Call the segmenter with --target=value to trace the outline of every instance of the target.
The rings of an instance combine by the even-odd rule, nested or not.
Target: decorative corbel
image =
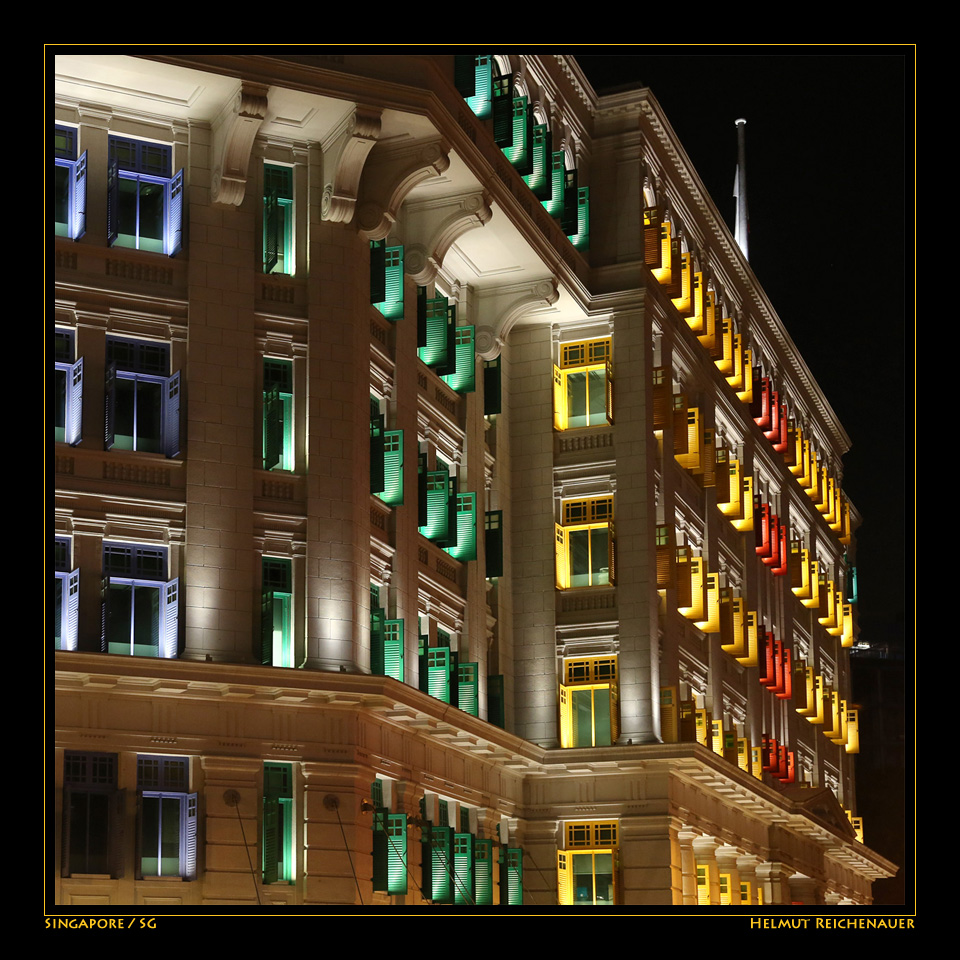
[[[368,154],[378,140],[381,129],[381,108],[358,104],[352,113],[346,117],[334,132],[329,142],[323,143],[323,161],[324,183],[321,210],[322,219],[335,222],[350,222],[356,206],[359,183]]]
[[[214,154],[216,161],[213,171],[211,189],[211,199],[216,202],[239,206],[244,199],[250,158],[254,141],[267,114],[267,85],[244,82],[232,101],[214,122],[213,135]]]

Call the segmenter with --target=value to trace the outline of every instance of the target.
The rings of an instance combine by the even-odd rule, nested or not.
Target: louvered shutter
[[[179,370],[174,374],[165,380],[163,386],[163,443],[165,455],[169,458],[177,457],[180,452],[180,398],[181,374]]]
[[[182,247],[183,229],[183,189],[184,173],[182,168],[174,177],[165,184],[168,220],[164,244],[167,255],[172,257],[179,253]]]

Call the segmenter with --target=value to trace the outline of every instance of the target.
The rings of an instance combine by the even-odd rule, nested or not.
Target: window
[[[120,137],[110,136],[109,141],[108,180],[108,241],[110,245],[162,253],[172,256],[179,252],[182,240],[183,169],[171,176],[172,146]]]
[[[62,848],[61,875],[65,877],[88,874],[122,877],[122,828],[124,816],[124,792],[117,790],[117,755],[67,751],[64,758]]]
[[[295,271],[294,244],[293,168],[265,162],[264,166],[263,217],[263,270],[265,274],[280,274],[293,275]]]
[[[55,582],[54,589],[54,626],[56,650],[76,650],[78,646],[79,584],[79,569],[71,570],[70,541],[66,538],[55,538],[54,549]]]
[[[373,842],[373,889],[393,895],[407,894],[407,814],[390,813],[391,799],[384,787],[390,785],[378,779],[373,782],[371,790],[374,807]]]
[[[294,667],[292,569],[291,561],[287,559],[264,557],[262,561],[261,653],[261,664],[279,667]]]
[[[561,905],[588,905],[607,906],[616,904],[617,885],[616,870],[616,856],[618,840],[618,824],[614,822],[566,823],[565,836],[565,849],[558,851],[558,898]]]
[[[562,344],[561,349],[560,366],[554,366],[554,427],[559,430],[613,423],[613,380],[611,340],[607,339]]]
[[[54,202],[55,235],[78,240],[85,232],[86,186],[87,151],[77,157],[78,128],[56,125],[54,129],[54,153],[55,157]]]
[[[560,686],[561,747],[611,746],[615,742],[619,734],[617,656],[606,656],[567,660],[564,664],[564,679]]]
[[[293,361],[264,357],[263,366],[263,465],[265,470],[277,470],[292,471],[294,467],[293,377]]]
[[[167,376],[169,368],[169,348],[167,344],[114,338],[107,338],[105,443],[106,449],[161,453],[168,457],[177,457],[180,451],[180,372]]]
[[[72,331],[56,330],[54,343],[55,359],[54,400],[55,441],[68,443],[75,446],[81,439],[81,428],[83,380],[83,357],[74,361],[74,339]]]
[[[613,528],[613,496],[606,496],[564,501],[562,507],[562,523],[556,525],[556,585],[558,589],[615,584],[615,540]]]
[[[178,654],[179,630],[179,579],[167,580],[167,557],[165,548],[122,543],[105,542],[103,546],[104,604],[102,650],[114,654],[175,658]]]
[[[386,319],[393,321],[399,320],[403,315],[403,246],[386,247],[385,241],[371,241],[371,302]]]
[[[264,883],[293,882],[295,857],[293,818],[293,766],[288,763],[264,763],[262,868]]]
[[[189,880],[196,879],[198,798],[196,793],[189,793],[189,758],[183,757],[137,756],[138,784],[138,822],[137,879],[148,877],[178,877]]]

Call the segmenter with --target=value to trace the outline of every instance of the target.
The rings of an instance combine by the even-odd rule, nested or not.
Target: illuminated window
[[[265,884],[285,882],[292,883],[295,877],[295,854],[293,804],[293,766],[288,763],[277,763],[269,762],[264,764],[262,836],[262,862],[263,880]]]
[[[289,559],[262,557],[261,649],[261,664],[282,667],[294,667],[292,565]]]
[[[103,542],[103,568],[105,584],[102,648],[107,653],[166,658],[175,658],[178,654],[179,626],[179,579],[167,580],[167,557],[165,548],[122,543]]]
[[[263,271],[267,274],[282,274],[293,275],[295,271],[294,252],[293,168],[265,162],[264,166],[263,217]]]
[[[162,253],[173,256],[180,250],[182,238],[183,170],[171,177],[172,146],[113,136],[109,140],[108,183],[108,241],[110,245]]]
[[[619,733],[617,659],[611,656],[566,660],[564,664],[564,679],[560,686],[561,747],[608,746],[615,742]]]
[[[613,422],[612,385],[612,358],[610,338],[596,340],[562,344],[560,366],[554,366],[554,424],[556,429],[561,430],[590,426]]]
[[[78,646],[79,580],[79,569],[71,570],[70,547],[70,539],[57,537],[54,542],[54,561],[55,573],[54,596],[54,618],[55,650],[76,650]]]
[[[107,449],[160,453],[168,457],[177,457],[180,451],[180,372],[169,376],[169,348],[166,344],[109,337],[107,341],[105,398],[106,414],[105,445]]]
[[[137,878],[152,877],[180,877],[187,880],[196,878],[197,830],[198,810],[196,793],[189,793],[189,759],[184,757],[137,756],[138,784],[138,825]]]
[[[613,517],[613,497],[607,496],[562,502],[562,522],[555,527],[556,584],[559,589],[578,587],[607,585],[615,582],[615,540],[612,527]]]
[[[53,203],[54,207],[55,235],[77,240],[85,233],[87,152],[83,152],[78,158],[77,154],[78,128],[56,125],[54,129],[54,145],[55,167]]]
[[[89,874],[114,877],[122,876],[122,841],[124,817],[124,793],[117,790],[117,754],[66,751],[64,756],[62,846],[61,876],[67,877],[78,874]]]
[[[81,438],[82,395],[83,389],[83,357],[74,361],[74,341],[72,332],[56,330],[54,343],[55,353],[54,402],[55,441],[76,444]]]
[[[618,838],[618,826],[616,822],[568,823],[565,830],[565,849],[558,851],[558,898],[561,905],[588,906],[614,906],[617,897],[616,858]]]
[[[293,377],[293,361],[264,357],[263,366],[263,465],[265,470],[279,470],[292,471],[294,467]]]

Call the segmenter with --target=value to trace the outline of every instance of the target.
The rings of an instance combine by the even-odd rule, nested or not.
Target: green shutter
[[[462,97],[467,98],[474,96],[476,91],[476,62],[478,58],[471,54],[469,55],[455,55],[454,76],[455,87]]]
[[[402,682],[404,678],[404,619],[384,620],[383,629],[382,662],[382,674]]]
[[[407,893],[407,819],[406,814],[387,814],[386,818],[387,862],[387,892],[392,895],[402,895]]]
[[[435,541],[446,539],[449,529],[449,514],[448,510],[450,477],[446,469],[426,472],[426,502],[427,522],[419,528],[419,532],[429,539]]]
[[[577,170],[573,169],[565,172],[565,184],[563,194],[563,207],[561,217],[561,226],[565,234],[569,237],[576,234],[578,222],[579,202],[578,175]]]
[[[423,299],[423,343],[418,349],[419,358],[430,367],[445,367],[448,362],[448,303],[445,297]]]
[[[547,125],[535,125],[533,128],[531,153],[532,159],[530,172],[523,178],[539,201],[546,200],[551,197],[551,176],[552,136]]]
[[[487,578],[494,578],[503,576],[503,545],[502,510],[485,512],[485,561],[486,569],[485,574]]]
[[[455,328],[454,339],[454,371],[448,375],[442,376],[443,381],[459,393],[473,392],[475,388],[475,326],[469,325]]]
[[[483,119],[490,115],[492,98],[492,55],[476,56],[457,56],[455,70],[457,88],[470,108],[478,118]]]
[[[532,112],[529,107],[528,97],[514,97],[512,107],[512,141],[510,145],[503,148],[504,154],[521,175],[528,175],[532,169],[532,147],[533,133]]]
[[[261,609],[260,664],[265,665],[272,665],[274,609],[274,591],[263,591],[261,601]]]
[[[475,901],[474,879],[475,839],[471,833],[455,833],[454,838],[454,903],[474,905]]]
[[[383,282],[383,296],[381,300],[371,300],[384,317],[393,321],[401,319],[403,315],[403,246],[386,247],[383,252],[384,275]],[[373,276],[373,262],[371,268],[371,299],[374,295]]]
[[[283,422],[282,423],[283,405],[278,388],[274,386],[270,389],[264,389],[263,394],[263,469],[269,470],[280,464],[282,450]]]
[[[386,622],[384,609],[379,608],[371,609],[371,673],[375,675],[385,675],[385,628]]]
[[[514,88],[512,75],[493,78],[493,130],[495,143],[502,148],[513,146],[513,120]]]
[[[431,826],[429,830],[431,878],[431,898],[433,903],[453,903],[453,872],[454,868],[453,855],[454,831],[450,826]]]
[[[477,555],[476,492],[466,492],[456,495],[456,525],[457,535],[455,544],[445,547],[446,551],[457,560],[464,561],[476,560]]]
[[[578,249],[587,249],[589,245],[589,187],[580,187],[577,192],[578,196],[577,203],[577,220],[576,231],[572,234],[568,234],[571,243]]]
[[[443,702],[450,703],[451,653],[448,647],[433,647],[427,649],[425,656],[427,663],[427,691],[430,695]]]
[[[474,847],[474,876],[475,902],[477,906],[493,906],[493,841],[489,839],[476,839]]]
[[[500,899],[501,905],[522,905],[523,901],[522,882],[523,869],[522,864],[522,850],[518,848],[501,848],[500,863]]]
[[[387,891],[389,886],[388,875],[389,845],[386,827],[387,812],[382,805],[375,804],[372,832],[372,848],[373,870],[372,884],[375,891]]]
[[[384,431],[383,438],[383,470],[384,478],[381,497],[384,503],[392,506],[403,505],[403,431]]]
[[[542,200],[542,204],[551,216],[559,216],[563,210],[563,206],[565,179],[565,157],[563,151],[554,151],[551,156],[549,176],[549,192],[547,197]]]
[[[479,668],[477,663],[467,663],[461,662],[458,666],[458,699],[459,709],[475,717],[479,717]]]

